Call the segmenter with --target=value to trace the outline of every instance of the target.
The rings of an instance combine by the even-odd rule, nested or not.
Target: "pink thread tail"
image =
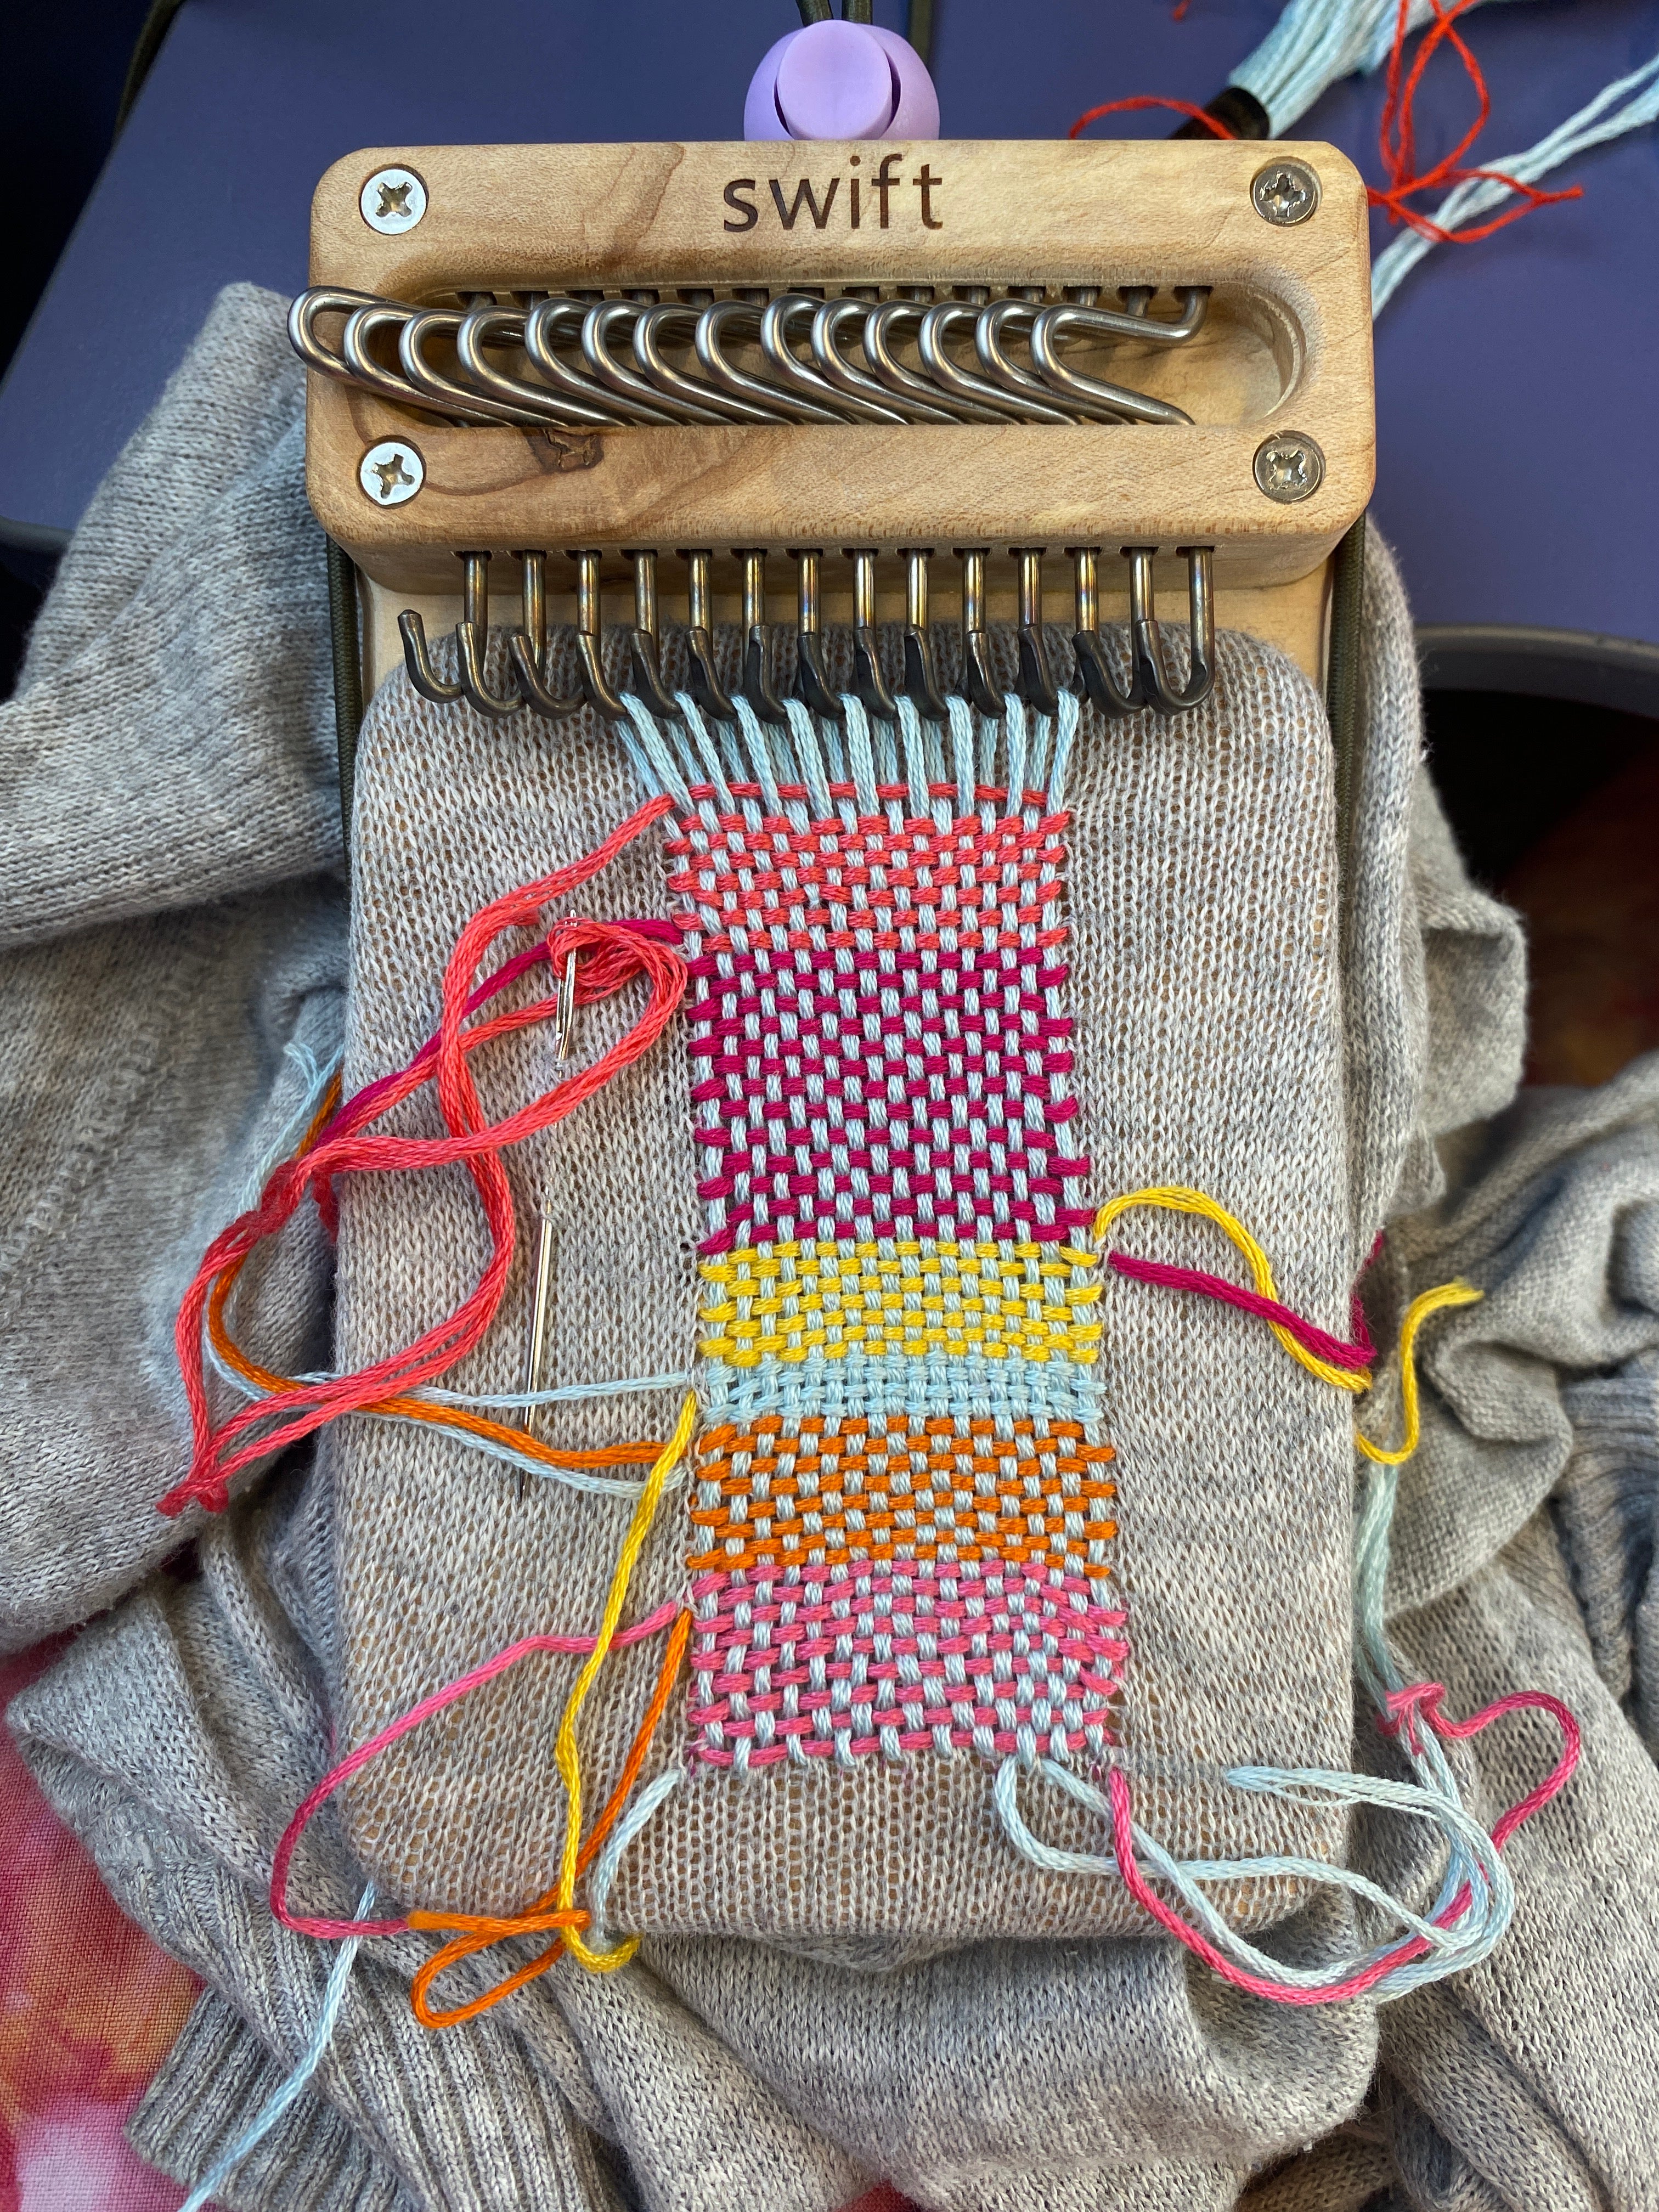
[[[541,1633],[526,1637],[426,1698],[376,1734],[326,1773],[295,1810],[273,1855],[270,1889],[270,1905],[275,1918],[293,1931],[325,1939],[405,1933],[409,1924],[406,1917],[376,1921],[331,1919],[290,1913],[286,1899],[289,1865],[302,1833],[319,1808],[349,1779],[386,1748],[430,1717],[532,1655],[544,1653],[578,1656],[592,1652],[597,1637]],[[671,1599],[635,1625],[616,1633],[613,1647],[641,1642],[667,1629],[679,1612],[678,1599]]]

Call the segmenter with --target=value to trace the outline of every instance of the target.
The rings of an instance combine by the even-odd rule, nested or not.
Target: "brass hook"
[[[767,633],[765,621],[765,550],[738,549],[737,556],[743,563],[743,661],[739,690],[762,723],[787,727],[788,718],[770,686],[767,665]]]
[[[735,708],[720,682],[714,659],[710,610],[709,565],[713,556],[707,549],[682,550],[679,556],[688,563],[688,651],[690,662],[687,690],[703,713],[718,720],[736,721]]]
[[[1018,675],[1015,690],[1027,705],[1042,714],[1054,715],[1058,710],[1058,697],[1047,656],[1042,625],[1042,562],[1046,547],[1010,547],[1011,554],[1018,564]]]
[[[948,711],[938,683],[933,652],[929,617],[929,566],[933,549],[900,548],[900,556],[906,563],[907,623],[904,635],[904,694],[924,718],[942,722]]]
[[[528,705],[548,719],[562,719],[579,711],[586,702],[581,692],[563,698],[549,689],[545,596],[545,550],[526,550],[516,555],[521,564],[521,627],[507,641],[519,685]]]
[[[999,718],[1006,712],[1006,699],[994,676],[985,623],[985,567],[988,548],[957,548],[956,556],[962,562],[963,685],[971,706],[988,717]]]
[[[1098,626],[1098,565],[1099,546],[1074,546],[1066,549],[1074,563],[1075,625],[1073,645],[1079,678],[1084,696],[1101,712],[1115,719],[1133,713],[1138,703],[1133,678],[1127,688],[1121,685],[1112,667]]]
[[[836,725],[844,724],[844,711],[840,698],[830,685],[823,662],[820,597],[822,549],[791,548],[789,556],[798,563],[798,602],[796,691],[811,712]]]
[[[1121,550],[1130,563],[1130,631],[1136,700],[1170,714],[1190,710],[1209,696],[1214,682],[1214,626],[1212,590],[1212,547],[1177,547],[1187,564],[1188,574],[1188,621],[1191,662],[1188,684],[1177,690],[1168,680],[1155,609],[1152,564],[1156,547],[1127,545]]]
[[[890,720],[896,717],[896,708],[880,664],[876,623],[875,567],[878,551],[873,548],[846,548],[845,554],[854,563],[854,691],[870,714]]]

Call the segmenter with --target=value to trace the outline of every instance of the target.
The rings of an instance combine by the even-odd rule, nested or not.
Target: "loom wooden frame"
[[[1242,423],[1148,429],[1121,425],[637,427],[583,435],[509,427],[465,428],[414,415],[319,374],[309,378],[307,487],[317,517],[374,584],[404,593],[453,594],[457,549],[509,556],[520,547],[876,546],[1091,543],[1212,544],[1223,594],[1310,580],[1370,498],[1376,459],[1364,186],[1346,159],[1328,145],[1201,142],[935,142],[923,146],[829,143],[381,148],[348,155],[325,173],[313,204],[312,282],[424,300],[458,290],[854,283],[1209,283],[1269,329],[1285,387],[1269,413]],[[776,168],[786,203],[801,179],[870,173],[889,155],[892,221],[784,227],[769,213],[766,186]],[[1266,435],[1291,428],[1316,439],[1326,465],[1319,490],[1295,505],[1278,505],[1256,487],[1253,457]],[[1308,221],[1279,228],[1256,213],[1249,185],[1266,158],[1304,161],[1319,175],[1321,203]],[[399,507],[375,508],[356,478],[366,447],[391,434],[409,439],[426,467],[422,490]],[[392,165],[414,169],[428,195],[422,221],[399,237],[371,230],[358,206],[368,178]],[[934,195],[913,191],[926,167]]]

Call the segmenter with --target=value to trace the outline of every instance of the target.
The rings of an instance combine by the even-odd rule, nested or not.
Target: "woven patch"
[[[1069,1088],[1072,1023],[1061,1010],[1063,815],[1033,820],[890,823],[884,816],[846,823],[687,820],[670,851],[686,863],[671,885],[691,908],[683,922],[698,996],[690,1010],[698,1138],[706,1155],[700,1194],[711,1206],[708,1254],[779,1242],[929,1237],[945,1242],[1060,1242],[1089,1219],[1074,1187],[1089,1171],[1067,1138],[1078,1104]]]
[[[671,848],[696,998],[690,1010],[696,1132],[704,1152],[704,1399],[718,1422],[700,1444],[692,1504],[693,1755],[726,1767],[939,1752],[1065,1757],[1106,1747],[1125,1648],[1107,1553],[1115,1530],[1110,1449],[1098,1431],[1098,1261],[1067,1241],[1092,1218],[1081,1200],[1090,1164],[1077,1151],[1063,919],[1064,815],[930,820],[691,817]]]
[[[718,1295],[701,1313],[711,1333],[699,1346],[703,1356],[742,1369],[769,1358],[796,1364],[811,1358],[975,1354],[987,1358],[1060,1359],[1087,1365],[1097,1358],[1099,1283],[1093,1255],[1035,1243],[942,1243],[912,1241],[839,1245],[816,1242],[745,1249],[703,1263],[702,1273]]]
[[[985,1757],[1101,1751],[1111,1740],[1111,1712],[1126,1649],[1104,1550],[1115,1533],[1109,1446],[1088,1443],[1080,1425],[1016,1423],[1010,1437],[987,1420],[806,1420],[795,1428],[774,1416],[744,1430],[717,1428],[701,1444],[691,1516],[702,1540],[690,1561],[695,1622],[692,1723],[695,1756],[721,1766],[972,1748]]]

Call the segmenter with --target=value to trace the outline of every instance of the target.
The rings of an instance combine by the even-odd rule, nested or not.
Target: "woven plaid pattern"
[[[1085,1223],[1065,988],[1064,815],[1035,809],[939,822],[891,814],[807,823],[696,813],[670,846],[692,976],[692,1095],[703,1160],[706,1398],[722,1420],[702,1439],[695,1481],[693,1739],[698,1757],[727,1768],[933,1752],[1066,1756],[1106,1745],[1125,1648],[1111,1583],[1110,1449],[1098,1436],[1097,1262],[1067,1242]]]

